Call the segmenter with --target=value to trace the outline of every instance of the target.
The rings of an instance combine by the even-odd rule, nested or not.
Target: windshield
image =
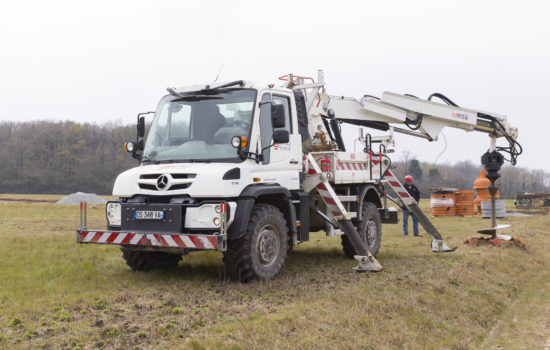
[[[205,90],[203,95],[198,92],[183,96],[166,95],[160,102],[145,145],[143,162],[171,161],[240,161],[237,154],[237,150],[230,144],[233,136],[249,136],[256,91],[252,89],[224,89],[222,90]]]

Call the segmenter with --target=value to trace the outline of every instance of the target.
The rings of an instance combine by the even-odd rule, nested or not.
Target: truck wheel
[[[265,204],[256,204],[252,210],[246,231],[240,238],[228,241],[228,249],[224,253],[223,261],[225,265],[229,277],[233,280],[238,280],[242,282],[247,282],[251,280],[261,280],[273,278],[280,272],[286,258],[288,247],[288,229],[283,215],[280,210],[271,205]]]
[[[368,203],[363,203],[362,210],[362,221],[356,222],[356,228],[359,235],[373,256],[377,255],[380,246],[381,238],[381,219],[377,207],[374,203],[366,202]],[[352,258],[356,254],[355,249],[346,235],[341,235],[343,250],[346,256]]]
[[[122,247],[121,246],[122,256],[126,262],[126,264],[136,271],[143,271],[151,269],[158,269],[176,267],[181,259],[182,255],[162,252],[156,252],[136,250],[130,248]]]

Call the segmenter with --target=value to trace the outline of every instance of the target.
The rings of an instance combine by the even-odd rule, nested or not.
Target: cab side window
[[[285,126],[281,128],[277,128],[274,130],[280,129],[288,130],[289,134],[292,133],[292,125],[290,117],[290,107],[289,98],[284,96],[274,95],[272,97],[272,103],[275,104],[281,104],[284,106],[285,114]]]

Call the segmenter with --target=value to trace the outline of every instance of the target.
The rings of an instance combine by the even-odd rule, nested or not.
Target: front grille
[[[190,180],[195,178],[197,174],[187,174],[175,173],[170,175],[172,178],[170,187],[165,191],[171,191],[185,189],[190,187],[192,183]],[[140,176],[138,183],[139,188],[147,190],[158,191],[156,184],[156,179],[165,174],[144,174]]]
[[[184,189],[188,188],[191,184],[175,184],[177,185],[172,185],[168,190],[168,191],[173,190],[177,190]]]
[[[175,179],[191,179],[196,177],[196,174],[171,174],[171,176]]]
[[[140,176],[140,179],[156,179],[162,174],[145,174]]]

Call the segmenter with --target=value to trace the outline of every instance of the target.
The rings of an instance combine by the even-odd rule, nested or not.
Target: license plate
[[[134,219],[139,220],[164,220],[164,211],[140,211],[136,210],[135,212],[134,210]]]

